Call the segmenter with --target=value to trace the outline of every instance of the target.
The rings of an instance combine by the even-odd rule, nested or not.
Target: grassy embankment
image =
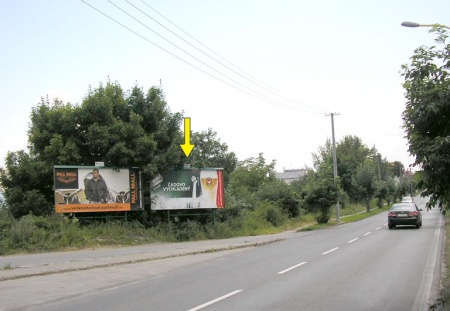
[[[445,220],[444,227],[443,257],[443,259],[441,270],[441,278],[440,291],[438,296],[438,300],[430,308],[430,310],[450,310],[450,271],[449,267],[450,263],[450,213],[447,213],[444,219]]]
[[[101,222],[89,225],[82,225],[77,221],[65,219],[58,215],[46,217],[38,217],[29,215],[17,220],[13,218],[4,210],[0,210],[0,255],[6,255],[22,253],[32,253],[91,248],[138,245],[160,242],[175,242],[212,239],[220,239],[241,236],[250,236],[276,233],[288,230],[313,230],[336,225],[333,215],[328,224],[317,225],[313,214],[307,214],[291,219],[279,215],[275,217],[270,213],[262,209],[247,213],[241,217],[224,222],[219,222],[215,225],[210,224],[202,225],[194,221],[189,221],[182,223],[162,223],[156,227],[146,228],[138,222]],[[366,213],[364,205],[349,205],[341,210],[341,223],[356,221],[373,215],[388,209],[372,209],[371,213]]]

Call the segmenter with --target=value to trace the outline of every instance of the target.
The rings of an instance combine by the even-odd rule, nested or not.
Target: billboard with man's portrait
[[[140,173],[138,168],[124,169],[113,169],[101,167],[71,166],[54,166],[55,212],[60,213],[99,212],[117,212],[142,210],[141,187]]]
[[[173,170],[160,174],[151,181],[150,189],[152,201],[151,206],[151,210],[169,210],[190,209],[213,208],[222,208],[225,206],[224,197],[224,188],[223,169],[211,168],[212,169],[203,168],[201,169],[189,168],[187,169]]]

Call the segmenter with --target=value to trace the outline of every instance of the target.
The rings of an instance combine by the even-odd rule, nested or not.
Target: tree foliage
[[[403,86],[406,91],[406,107],[403,113],[403,126],[406,132],[409,143],[409,153],[415,157],[414,165],[423,170],[422,179],[420,187],[425,189],[422,195],[431,195],[429,204],[434,204],[439,201],[448,204],[450,199],[450,81],[449,77],[450,61],[450,46],[447,42],[448,32],[441,26],[437,25],[429,31],[437,35],[435,41],[438,45],[429,47],[422,46],[414,51],[410,64],[402,66]]]
[[[7,154],[6,169],[2,169],[0,178],[5,191],[5,196],[16,218],[31,212],[37,215],[48,213],[53,202],[53,165],[83,165],[92,166],[97,161],[103,161],[106,166],[114,168],[127,167],[139,167],[143,172],[144,181],[148,182],[158,172],[182,163],[182,152],[179,146],[182,139],[180,129],[182,117],[181,113],[171,113],[167,106],[161,89],[152,87],[145,94],[142,88],[135,86],[126,94],[117,82],[108,82],[105,86],[101,84],[97,89],[89,89],[81,105],[65,104],[56,98],[53,102],[42,99],[40,103],[32,109],[28,136],[30,152],[20,151]]]
[[[328,174],[321,174],[324,172],[315,172],[311,170],[307,176],[307,186],[305,190],[304,202],[306,209],[316,213],[316,221],[319,223],[327,223],[331,216],[331,206],[337,203],[339,196],[339,188],[332,175]]]
[[[273,173],[276,164],[274,160],[269,164],[267,164],[262,152],[256,158],[252,157],[245,160],[239,162],[236,169],[233,173],[230,180],[230,185],[233,190],[237,193],[256,193],[262,185],[276,179]]]
[[[381,187],[377,185],[378,179],[375,172],[375,165],[373,160],[367,159],[364,163],[359,166],[357,171],[352,180],[353,185],[357,191],[360,201],[366,202],[367,211],[370,212],[370,203],[371,199],[375,196],[377,189]]]
[[[359,167],[367,158],[370,152],[369,148],[365,145],[359,137],[355,136],[347,135],[340,141],[338,143],[336,147],[338,176],[340,177],[342,189],[347,193],[350,199],[355,202],[358,198],[357,188],[355,188],[352,182],[352,178],[356,173]]]
[[[6,165],[7,169],[1,169],[0,174],[0,179],[9,208],[14,217],[20,217],[31,212],[37,216],[46,215],[50,213],[53,207],[51,203],[48,199],[52,194],[52,183],[47,181],[52,181],[53,175],[53,169],[43,162],[38,160],[34,157],[23,151],[17,152],[8,152],[6,159]]]
[[[269,183],[266,183],[259,188],[258,194],[258,198],[261,200],[270,202],[281,208],[282,211],[289,217],[296,217],[300,215],[300,200],[299,195],[292,186],[281,180],[276,179]]]
[[[217,133],[210,128],[206,131],[193,133],[191,139],[191,143],[195,145],[195,146],[189,157],[190,164],[194,167],[202,168],[207,167],[219,167],[224,169],[224,173],[225,183],[227,183],[230,175],[236,168],[238,160],[234,152],[228,152],[228,146],[226,143],[222,143],[218,137],[217,139]]]

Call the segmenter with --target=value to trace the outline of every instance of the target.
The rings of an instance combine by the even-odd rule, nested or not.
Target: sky
[[[358,136],[368,148],[375,147],[388,162],[400,161],[407,167],[415,161],[409,154],[401,117],[405,104],[400,65],[408,63],[416,47],[434,45],[434,36],[427,27],[409,28],[400,26],[404,20],[427,24],[449,24],[450,0],[380,0],[376,1],[354,0],[271,0],[109,0],[20,0],[10,1],[0,0],[3,5],[0,11],[0,121],[0,167],[9,151],[27,150],[27,134],[32,108],[36,107],[42,97],[57,98],[66,103],[81,104],[90,87],[94,89],[108,81],[118,82],[125,91],[137,85],[146,91],[153,86],[161,87],[170,110],[191,118],[192,132],[207,131],[210,127],[241,161],[263,153],[267,163],[276,160],[276,170],[312,167],[312,155],[332,137],[332,125],[330,113],[334,114],[334,131],[337,144],[347,135]]]

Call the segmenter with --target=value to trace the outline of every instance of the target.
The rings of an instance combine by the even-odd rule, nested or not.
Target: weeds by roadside
[[[437,301],[430,305],[429,310],[435,310],[450,311],[450,268],[449,270],[450,258],[450,214],[446,214],[444,217],[444,235],[443,254],[443,258],[441,270],[441,277],[440,288]]]
[[[244,212],[238,217],[233,217],[215,224],[209,223],[201,223],[194,219],[168,223],[162,222],[157,225],[147,228],[138,222],[127,222],[119,221],[97,222],[83,225],[75,219],[68,219],[56,214],[46,217],[27,215],[18,220],[11,217],[6,210],[0,210],[0,255],[7,255],[21,253],[32,253],[102,247],[140,245],[158,242],[175,242],[214,239],[221,239],[242,236],[251,236],[278,233],[283,231],[304,228],[303,230],[313,230],[334,225],[334,221],[330,220],[328,224],[316,224],[314,215],[310,213],[304,213],[294,218],[290,218],[269,203],[262,203],[259,209]],[[343,215],[358,212],[365,209],[365,206],[348,206],[341,211]],[[354,221],[376,214],[376,209],[369,213],[362,213],[356,217],[346,217],[345,222]]]

